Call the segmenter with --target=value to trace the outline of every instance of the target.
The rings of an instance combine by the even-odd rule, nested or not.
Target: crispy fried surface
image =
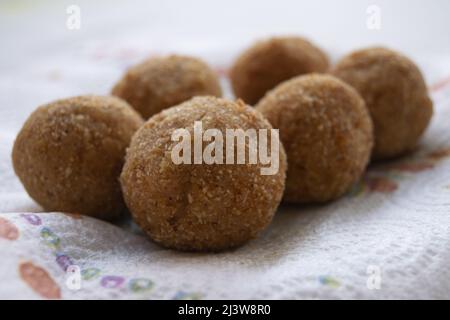
[[[252,105],[257,103],[264,95],[269,90],[273,88],[280,83],[296,76],[313,72],[325,72],[328,67],[328,59],[324,52],[308,41],[299,37],[277,37],[258,42],[242,53],[238,58],[232,67],[230,75],[233,89],[237,98],[241,98],[247,103]]]
[[[148,118],[164,109],[178,104],[195,96],[207,95],[218,96],[222,95],[220,85],[216,75],[207,64],[196,58],[184,56],[172,55],[172,56],[157,58],[151,58],[129,69],[120,81],[116,84],[112,90],[112,94],[125,100],[133,106],[144,118]]]
[[[282,197],[285,181],[286,159],[284,151],[280,144],[280,167],[277,174],[264,176],[260,174],[261,163],[255,164],[174,164],[171,158],[171,150],[177,142],[170,141],[174,129],[187,128],[193,134],[194,121],[202,121],[203,129],[216,128],[225,133],[226,128],[258,129],[262,128],[271,129],[270,124],[257,112],[245,104],[212,97],[197,97],[153,116],[135,135],[127,152],[126,163],[121,175],[121,181],[125,200],[135,220],[153,240],[166,247],[192,251],[217,251],[238,246],[255,237],[268,226]]]
[[[281,84],[267,94],[258,104],[256,109],[262,113],[274,127],[280,129],[280,136],[286,151],[289,164],[284,198],[286,202],[309,203],[330,201],[339,197],[347,191],[363,174],[369,159],[373,143],[372,125],[370,117],[362,99],[354,89],[336,78],[326,75],[313,74],[294,78]]]
[[[370,48],[357,51],[343,58],[333,69],[332,73],[354,87],[364,99],[373,119],[375,136],[375,145],[373,153],[373,159],[386,159],[398,156],[414,149],[419,139],[429,124],[433,111],[432,102],[428,95],[426,85],[420,71],[414,63],[406,57],[389,49],[381,48]]]
[[[118,179],[124,162],[125,151],[133,134],[143,122],[142,118],[126,103],[118,98],[93,96],[81,96],[53,102],[40,107],[31,114],[18,135],[15,142],[12,155],[14,169],[29,195],[48,211],[59,211],[83,214],[106,219],[111,219],[119,215],[125,208]]]

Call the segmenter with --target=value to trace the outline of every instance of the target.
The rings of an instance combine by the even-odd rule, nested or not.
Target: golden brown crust
[[[210,95],[220,97],[222,94],[219,81],[213,70],[205,63],[199,59],[186,56],[171,55],[166,57],[151,58],[129,69],[120,81],[116,84],[112,90],[112,94],[125,100],[139,112],[144,118],[148,118],[164,109],[174,106],[195,96]]]
[[[241,98],[247,103],[252,105],[257,103],[264,95],[269,90],[284,81],[299,75],[315,72],[325,72],[328,68],[329,63],[326,54],[310,42],[300,37],[277,37],[258,42],[241,54],[233,65],[230,74],[233,90],[237,98]]]
[[[135,135],[127,152],[126,162],[121,175],[121,182],[125,200],[135,220],[153,240],[166,247],[192,251],[216,251],[239,246],[258,235],[270,223],[283,194],[285,178],[286,162],[284,150],[280,146],[280,166],[277,175],[260,175],[261,164],[183,164],[175,165],[171,158],[171,150],[177,142],[170,141],[174,129],[185,128],[193,134],[194,121],[202,120],[203,129],[216,128],[225,134],[225,129],[271,128],[270,124],[256,111],[242,103],[211,97],[198,97],[159,113],[147,121]]]
[[[288,170],[284,200],[288,202],[306,203],[323,202],[335,199],[345,193],[362,175],[368,162],[373,144],[372,125],[370,117],[362,99],[354,89],[336,78],[326,75],[313,74],[294,78],[281,84],[267,94],[258,104],[256,108],[270,121],[274,128],[280,128],[280,138],[285,148],[288,159]]]
[[[113,219],[125,209],[118,180],[124,160],[125,151],[133,134],[143,122],[142,118],[124,101],[114,97],[80,96],[56,101],[40,107],[31,114],[16,138],[12,155],[14,169],[30,196],[48,211],[59,211],[83,214],[105,219]]]
[[[373,153],[373,159],[385,159],[398,156],[414,149],[418,140],[425,130],[429,123],[433,112],[432,102],[428,95],[426,85],[420,71],[414,63],[406,57],[396,52],[383,48],[370,48],[357,51],[343,58],[333,69],[332,73],[354,87],[364,99],[373,119],[375,136],[375,145]]]

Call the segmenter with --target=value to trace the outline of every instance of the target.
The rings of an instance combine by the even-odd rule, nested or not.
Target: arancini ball
[[[387,159],[402,155],[414,149],[419,139],[427,127],[433,114],[433,107],[432,102],[428,95],[426,84],[418,67],[408,58],[394,51],[384,48],[376,47],[357,51],[343,58],[332,70],[332,74],[354,87],[364,99],[369,110],[374,124],[375,145],[372,156],[374,160]]]
[[[143,62],[130,68],[119,82],[112,88],[112,94],[125,100],[134,108],[146,119],[163,110],[178,104],[195,96],[206,96],[208,95],[220,97],[222,93],[219,81],[217,76],[211,68],[204,62],[199,59],[193,57],[176,55],[171,56],[150,58]]]
[[[323,51],[307,40],[300,37],[276,37],[261,41],[255,44],[242,53],[237,59],[231,69],[230,76],[233,89],[236,97],[242,99],[249,104],[254,105],[263,97],[266,92],[285,80],[304,74],[315,72],[325,72],[328,68],[329,64],[327,55]]]
[[[82,214],[109,220],[116,218],[126,209],[120,188],[119,177],[124,161],[126,150],[133,134],[143,123],[142,117],[125,102],[115,97],[89,96],[79,96],[53,102],[39,107],[30,115],[17,137],[12,152],[13,168],[29,195],[47,211],[57,211]]]
[[[239,246],[254,238],[269,225],[282,197],[285,183],[286,157],[281,143],[276,155],[279,160],[278,170],[273,175],[261,175],[261,168],[266,166],[260,161],[254,164],[247,162],[243,164],[213,163],[175,163],[172,156],[177,143],[170,138],[177,129],[185,129],[194,135],[196,121],[200,121],[205,133],[210,129],[216,129],[224,135],[227,129],[272,129],[271,125],[259,112],[239,101],[235,102],[215,97],[196,97],[177,106],[165,110],[149,119],[136,133],[127,152],[126,162],[121,175],[121,182],[125,201],[135,221],[154,241],[165,247],[189,251],[218,251]],[[231,151],[232,156],[236,156],[236,145]],[[193,153],[189,152],[187,158],[191,159]],[[187,141],[191,145],[191,136]]]
[[[283,83],[272,90],[260,101],[256,107],[269,121],[273,127],[280,129],[280,138],[285,148],[288,161],[288,168],[284,201],[294,203],[318,203],[330,201],[338,198],[350,189],[353,184],[358,181],[364,172],[369,160],[373,143],[372,123],[367,109],[363,100],[354,89],[337,78],[328,75],[312,74],[297,77]]]

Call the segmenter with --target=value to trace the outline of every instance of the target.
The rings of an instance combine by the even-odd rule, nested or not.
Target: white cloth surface
[[[217,254],[189,254],[164,249],[151,242],[129,221],[118,226],[94,219],[57,213],[46,213],[28,197],[13,171],[10,154],[15,136],[28,115],[39,105],[59,98],[87,93],[106,94],[127,67],[149,55],[176,52],[195,54],[204,58],[221,74],[226,95],[232,97],[224,71],[238,51],[255,36],[273,33],[305,33],[312,38],[323,36],[318,42],[335,58],[348,51],[371,42],[393,44],[390,10],[396,8],[382,1],[382,9],[386,8],[386,27],[376,35],[368,34],[363,21],[352,41],[341,33],[342,44],[312,21],[301,26],[316,30],[305,32],[292,22],[295,17],[287,10],[287,19],[280,13],[273,22],[275,32],[258,20],[229,20],[230,24],[240,22],[241,29],[232,25],[228,35],[224,18],[232,18],[229,8],[215,8],[214,17],[206,16],[206,23],[213,23],[216,16],[221,27],[213,24],[209,33],[198,24],[200,3],[177,11],[182,2],[153,3],[155,10],[137,10],[143,1],[115,9],[105,9],[106,2],[70,1],[79,4],[82,11],[82,27],[78,32],[65,29],[65,2],[37,4],[25,1],[13,1],[0,5],[1,36],[4,40],[0,56],[0,254],[0,298],[117,298],[158,299],[259,298],[263,299],[338,298],[416,298],[450,299],[450,94],[450,58],[448,44],[439,45],[440,39],[426,36],[442,32],[448,41],[450,30],[440,19],[439,10],[423,13],[429,21],[417,35],[417,39],[407,42],[398,34],[398,47],[414,58],[422,68],[430,87],[435,106],[435,113],[431,124],[415,154],[386,164],[371,167],[363,181],[348,195],[335,202],[320,206],[282,206],[268,230],[259,238],[236,250]],[[69,275],[65,271],[68,264],[79,266],[82,273],[81,290],[73,290],[65,284]],[[266,4],[259,7],[263,17],[269,17],[270,7]],[[409,2],[415,15],[420,16],[418,2]],[[347,14],[356,14],[355,1]],[[380,278],[373,278],[372,270],[380,271]],[[349,33],[356,26],[350,25],[345,29]],[[363,4],[360,19],[365,20]],[[373,289],[373,283],[380,283],[379,289]],[[404,30],[400,23],[395,30]],[[212,7],[201,1],[202,6]]]

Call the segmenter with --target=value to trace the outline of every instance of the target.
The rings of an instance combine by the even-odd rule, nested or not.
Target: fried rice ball
[[[406,57],[394,51],[384,48],[375,47],[357,51],[343,58],[332,70],[332,74],[338,77],[354,87],[364,99],[369,110],[374,124],[375,144],[373,155],[374,160],[391,158],[402,155],[414,149],[419,139],[427,127],[433,114],[433,107],[432,102],[428,95],[426,84],[420,71],[416,65]]]
[[[369,160],[373,143],[372,123],[367,109],[363,100],[353,88],[338,79],[328,75],[311,74],[297,77],[283,83],[272,90],[258,103],[256,109],[262,113],[274,127],[280,129],[280,138],[286,150],[288,161],[288,169],[284,201],[295,203],[318,203],[330,201],[339,197],[349,190],[354,183],[358,181],[365,170]]]
[[[112,89],[112,94],[125,100],[141,114],[146,119],[159,112],[196,96],[210,95],[220,97],[222,93],[219,81],[217,76],[211,68],[204,62],[199,59],[193,57],[174,55],[173,56],[151,58],[129,69],[123,77]]]
[[[239,98],[252,105],[256,104],[264,95],[267,91],[284,81],[299,75],[315,72],[325,72],[328,68],[329,63],[328,58],[324,52],[313,44],[305,39],[298,37],[276,37],[258,42],[242,53],[238,58],[232,67],[230,74],[231,81],[234,93]]]
[[[262,175],[260,169],[266,166],[259,161],[255,164],[228,164],[224,163],[202,164],[174,163],[171,154],[175,145],[180,142],[170,140],[175,129],[186,128],[193,135],[194,121],[202,121],[203,130],[216,128],[225,136],[226,129],[272,129],[271,125],[264,119],[262,115],[240,101],[235,102],[213,97],[198,97],[166,110],[152,117],[135,135],[127,152],[126,162],[121,175],[121,182],[125,200],[137,224],[156,242],[166,247],[189,251],[218,251],[239,246],[254,238],[269,225],[282,197],[285,182],[286,158],[283,147],[279,147],[279,169],[274,175]],[[237,152],[235,143],[234,156]]]
[[[39,107],[30,115],[17,137],[13,148],[12,157],[14,169],[29,195],[47,211],[58,211],[82,214],[109,220],[116,218],[126,209],[118,179],[124,162],[125,152],[134,133],[143,123],[142,117],[125,102],[115,97],[87,96],[79,96],[53,102]]]

